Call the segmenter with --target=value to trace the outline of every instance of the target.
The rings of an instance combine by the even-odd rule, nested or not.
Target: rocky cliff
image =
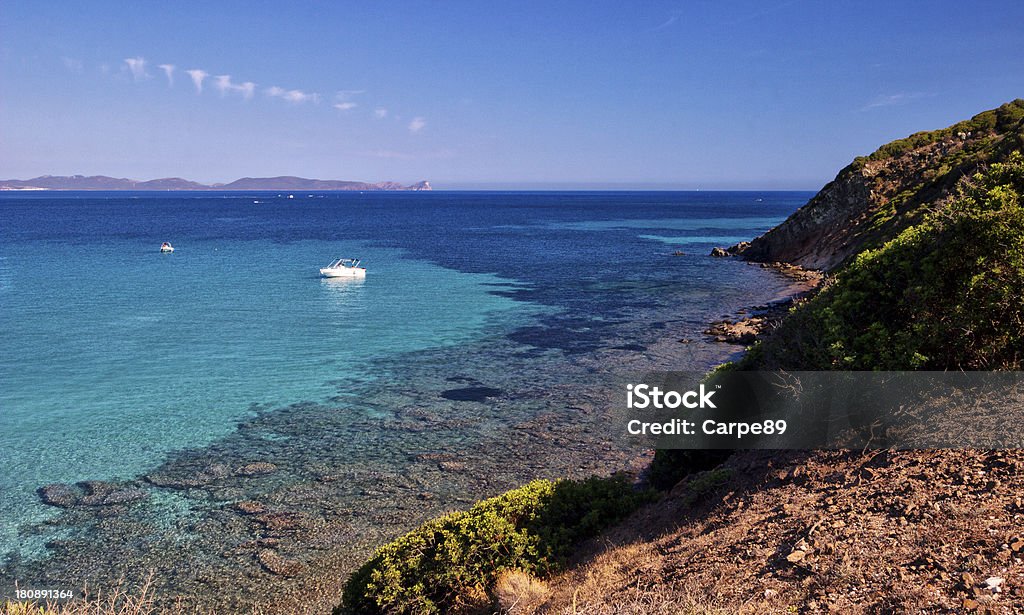
[[[920,219],[929,208],[948,199],[960,179],[973,176],[990,161],[1003,159],[1008,152],[1020,148],[1024,142],[1024,100],[1019,99],[944,129],[919,133],[885,145],[869,156],[857,158],[805,205],[783,223],[750,243],[734,246],[727,251],[755,262],[786,262],[813,269],[833,270],[857,253],[891,238]]]

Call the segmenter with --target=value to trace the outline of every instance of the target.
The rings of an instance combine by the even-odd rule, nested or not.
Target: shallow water
[[[289,586],[320,587],[316,571],[343,570],[361,558],[366,548],[422,518],[537,476],[606,472],[640,453],[621,449],[601,429],[602,389],[615,374],[647,368],[704,369],[735,350],[705,341],[700,332],[707,321],[782,293],[787,281],[763,269],[705,255],[725,238],[749,239],[774,225],[811,196],[805,193],[449,193],[284,194],[74,193],[0,196],[0,445],[0,553],[8,553],[1,581],[61,583],[76,587],[153,567],[168,594],[213,595],[241,609],[247,600],[215,589],[222,578],[271,600],[284,589],[253,560],[252,540],[277,540],[274,549],[307,564],[308,574]],[[59,509],[42,504],[34,491],[43,484],[86,480],[125,481],[147,492],[146,500],[129,506]],[[370,272],[364,282],[320,280],[315,269],[338,256],[362,257]],[[230,512],[233,505],[250,498],[304,519],[284,528]],[[266,476],[232,476],[230,471],[252,461],[273,463],[277,469]],[[200,484],[183,484],[218,468],[229,473]],[[174,242],[174,254],[157,253],[161,241]]]

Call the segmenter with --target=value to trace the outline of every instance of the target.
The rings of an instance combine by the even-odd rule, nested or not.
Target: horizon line
[[[816,192],[829,182],[810,183],[767,182],[763,184],[748,182],[731,183],[727,182],[615,181],[596,182],[578,181],[450,181],[420,180],[416,181],[398,180],[345,180],[306,178],[297,176],[243,177],[227,182],[220,181],[207,183],[195,180],[184,180],[179,176],[142,180],[111,176],[66,176],[44,175],[26,179],[0,179],[0,192],[28,192],[35,191],[58,192],[115,192],[192,192],[215,191],[219,192],[284,191],[330,192],[339,191],[350,191],[354,189],[288,187],[250,188],[224,188],[228,185],[245,180],[260,180],[292,177],[312,182],[348,184],[362,184],[367,186],[392,185],[407,187],[425,184],[433,191],[557,192],[562,191],[649,191],[688,192],[743,191]],[[97,187],[50,187],[26,185],[33,179],[45,178],[101,177],[140,184],[145,184],[171,179],[180,180],[199,185],[196,187],[167,188]]]
[[[783,192],[816,193],[821,189],[805,188],[752,187],[736,188],[720,187],[712,188],[638,187],[603,188],[593,187],[547,187],[521,188],[481,187],[477,188],[459,187],[441,187],[426,191],[406,190],[340,189],[301,189],[291,188],[269,189],[221,189],[217,188],[205,189],[102,189],[30,188],[25,189],[11,188],[0,188],[0,194],[79,193],[123,193],[156,194],[179,193],[185,194],[208,193],[340,193],[429,192],[521,192],[525,193],[534,192],[743,192],[758,193]]]

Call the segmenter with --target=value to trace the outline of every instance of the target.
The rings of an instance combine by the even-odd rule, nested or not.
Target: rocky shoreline
[[[757,266],[775,271],[790,279],[793,283],[785,296],[767,303],[746,308],[739,311],[736,318],[716,320],[710,323],[704,334],[718,342],[747,346],[757,341],[762,334],[775,328],[793,306],[803,301],[818,290],[826,282],[826,276],[822,272],[786,263],[758,263]],[[716,257],[733,256],[727,249],[715,248],[711,255]]]

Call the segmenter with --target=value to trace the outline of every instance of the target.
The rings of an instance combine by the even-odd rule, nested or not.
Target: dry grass
[[[581,599],[566,607],[544,611],[546,615],[756,615],[792,613],[792,610],[768,604],[750,604],[737,609],[718,607],[707,602],[688,595],[677,595],[673,592],[662,589],[642,592],[629,599],[618,601],[614,603]]]
[[[770,590],[766,597],[744,603],[728,602],[715,598],[713,587],[701,587],[699,581],[685,577],[675,580],[669,579],[664,568],[665,559],[651,543],[638,542],[611,549],[599,555],[587,564],[552,582],[556,585],[551,599],[543,612],[547,615],[755,615],[792,612],[788,605],[777,599],[778,591]]]
[[[503,573],[498,579],[494,588],[494,594],[496,598],[501,612],[510,615],[533,615],[546,602],[550,592],[546,584],[530,574],[519,570],[513,570]]]

